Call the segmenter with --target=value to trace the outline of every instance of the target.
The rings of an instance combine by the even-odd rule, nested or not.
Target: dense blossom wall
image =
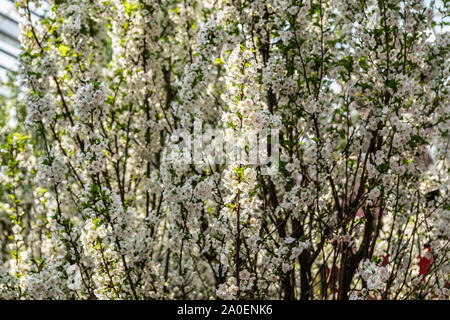
[[[19,0],[16,5],[21,18],[20,86],[25,95],[17,104],[19,123],[16,128],[3,127],[0,190],[0,299],[449,299],[449,101],[449,63],[448,2],[381,0],[202,0],[183,1],[171,0],[51,0],[45,19],[37,21],[29,13],[39,6],[39,1]],[[269,174],[256,164],[237,161],[214,162],[210,157],[185,158],[180,144],[188,132],[194,137],[199,121],[204,129],[221,133],[225,144],[239,146],[247,153],[249,136],[262,136],[265,128],[279,132],[278,140],[267,137],[263,143],[280,155]],[[207,141],[192,146],[201,153]]]

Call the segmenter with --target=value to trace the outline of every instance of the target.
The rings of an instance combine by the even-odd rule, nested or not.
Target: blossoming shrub
[[[226,1],[130,0],[50,0],[44,19],[36,20],[30,12],[40,6],[40,1],[20,0],[16,2],[21,24],[20,80],[26,113],[15,130],[2,129],[0,245],[0,298],[11,299],[449,299],[449,183],[448,179],[449,113],[449,1],[433,2],[418,0],[230,0]],[[248,141],[269,129],[279,133],[277,140],[271,134],[262,141],[273,158],[271,172],[264,172],[261,166],[243,161],[218,161],[201,155],[211,140],[194,138],[210,129],[222,135],[224,144],[240,147],[245,157],[251,155]],[[181,144],[191,145],[200,157],[186,157]]]

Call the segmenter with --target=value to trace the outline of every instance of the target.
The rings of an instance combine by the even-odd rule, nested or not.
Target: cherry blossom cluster
[[[234,1],[46,0],[43,19],[35,19],[31,12],[43,7],[40,0],[17,1],[21,48],[16,93],[10,103],[1,103],[0,226],[0,299],[448,299],[450,290],[449,229],[449,68],[449,11],[446,3],[420,0],[244,0]],[[15,113],[6,111],[13,104]]]

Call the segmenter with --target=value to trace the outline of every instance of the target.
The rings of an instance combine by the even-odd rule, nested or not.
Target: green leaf
[[[63,57],[64,57],[68,54],[67,53],[70,49],[70,48],[64,45],[60,45],[58,48],[58,49]]]
[[[129,16],[134,10],[135,12],[138,8],[138,4],[128,3],[130,2],[124,2],[125,13],[126,12]]]
[[[223,60],[219,57],[215,59],[214,64],[225,64],[225,61]]]

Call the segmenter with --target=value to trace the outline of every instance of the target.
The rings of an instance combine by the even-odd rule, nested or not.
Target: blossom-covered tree
[[[448,299],[449,295],[449,83],[449,1],[395,0],[51,0],[44,18],[36,21],[30,13],[41,5],[39,0],[17,0],[16,4],[21,21],[20,85],[24,96],[17,102],[18,118],[16,129],[2,128],[0,243],[0,298],[10,299]],[[251,141],[258,138],[271,161],[271,170],[255,162]],[[221,162],[204,150],[228,144]]]

